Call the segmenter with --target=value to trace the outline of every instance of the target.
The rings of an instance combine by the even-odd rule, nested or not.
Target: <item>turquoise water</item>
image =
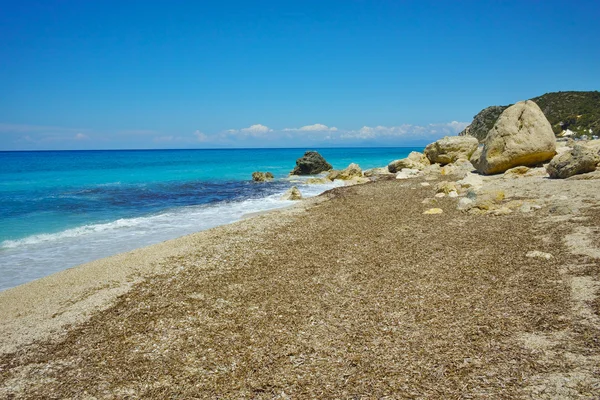
[[[281,207],[290,203],[278,199],[291,185],[297,185],[306,196],[316,195],[336,185],[306,185],[288,180],[288,174],[295,164],[295,160],[304,153],[304,149],[230,149],[226,150],[156,150],[28,152],[0,152],[0,290],[85,262],[237,220],[246,213]],[[318,150],[337,170],[354,161],[364,169],[383,166],[392,160],[404,157],[415,148],[331,148]],[[251,173],[258,170],[272,172],[276,178],[272,183],[258,184],[251,182]]]

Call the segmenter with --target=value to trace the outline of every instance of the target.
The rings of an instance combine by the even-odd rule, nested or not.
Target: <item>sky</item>
[[[600,0],[443,1],[380,1],[276,0],[272,1],[50,0],[0,0],[0,150],[106,149],[391,146],[423,145],[444,136],[458,134],[482,108],[492,105],[505,105],[553,91],[600,90]]]

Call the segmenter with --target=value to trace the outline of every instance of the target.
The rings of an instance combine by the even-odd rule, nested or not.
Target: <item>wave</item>
[[[294,202],[280,200],[284,188],[263,197],[242,200],[226,201],[202,205],[176,207],[156,214],[132,218],[122,218],[111,222],[85,225],[55,233],[38,234],[15,240],[6,240],[0,243],[0,263],[2,270],[0,277],[0,290],[33,280],[67,268],[108,256],[142,247],[240,220],[248,214],[286,207]],[[311,197],[344,183],[338,182],[322,185],[305,185],[302,179],[290,183],[297,185],[305,197]]]

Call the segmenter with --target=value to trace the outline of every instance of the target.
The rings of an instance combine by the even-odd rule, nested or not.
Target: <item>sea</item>
[[[279,198],[291,186],[297,186],[305,198],[314,196],[344,183],[338,181],[322,185],[306,184],[305,178],[287,176],[306,149],[215,149],[211,150],[148,150],[0,152],[0,290],[4,290],[83,263],[239,220],[246,214],[284,207],[293,203]],[[334,148],[312,149],[320,152],[335,169],[342,169],[354,161],[364,169],[385,166],[392,160],[405,157],[413,150],[422,151],[422,148]],[[255,183],[250,179],[253,171],[272,172],[276,179],[267,183]]]

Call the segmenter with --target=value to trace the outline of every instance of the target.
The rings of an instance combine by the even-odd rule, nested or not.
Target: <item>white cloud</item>
[[[364,126],[357,130],[345,131],[341,133],[340,138],[345,139],[359,139],[363,140],[385,138],[400,138],[413,139],[438,138],[444,136],[452,136],[457,134],[465,128],[469,123],[463,122],[453,121],[448,123],[429,124],[424,126],[407,124],[396,126],[374,126],[376,127]]]
[[[257,134],[262,134],[270,132],[274,131],[273,130],[264,125],[260,124],[256,124],[251,126],[250,127],[241,129],[240,131],[244,133]]]
[[[336,127],[331,127],[331,128],[326,125],[317,123],[317,124],[310,125],[304,126],[300,128],[287,128],[283,129],[283,131],[287,131],[296,132],[300,131],[305,132],[334,132],[338,130]]]
[[[259,138],[266,137],[266,134],[274,131],[274,130],[265,125],[259,124],[254,124],[249,127],[240,129],[229,129],[220,134],[225,137],[229,135],[232,136],[244,138],[248,137]]]
[[[86,135],[82,133],[78,133],[74,136],[74,140],[86,140],[90,138]]]
[[[209,141],[209,139],[208,135],[205,134],[199,130],[195,130],[194,134],[199,142],[205,142]]]

